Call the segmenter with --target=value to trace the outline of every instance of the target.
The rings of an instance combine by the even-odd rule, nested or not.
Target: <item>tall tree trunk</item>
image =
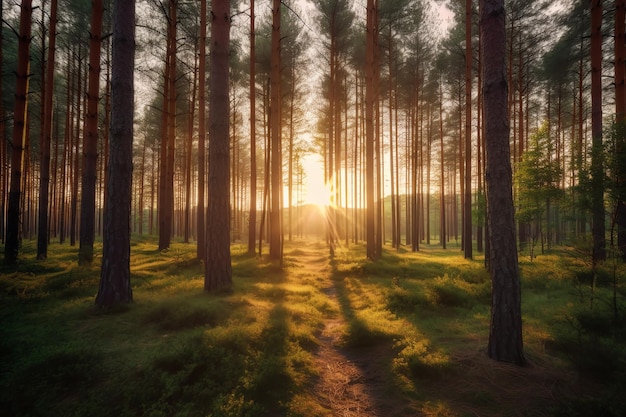
[[[100,210],[100,221],[103,225],[104,209],[107,199],[107,189],[106,184],[108,180],[108,170],[110,139],[111,103],[111,42],[107,36],[106,47],[106,63],[105,86],[104,121],[103,144],[102,171],[101,177],[104,181],[100,181],[102,189],[102,207]],[[98,232],[100,236],[102,233],[101,227]]]
[[[230,248],[230,196],[229,192],[230,172],[230,147],[229,136],[230,132],[229,103],[229,63],[230,25],[230,0],[212,0],[210,80],[209,113],[209,184],[207,227],[207,250],[206,254],[204,287],[206,291],[212,291],[228,289],[232,286],[232,272]]]
[[[377,250],[376,237],[376,216],[377,208],[375,204],[375,173],[374,154],[375,132],[375,110],[377,98],[377,91],[376,66],[377,66],[375,49],[378,47],[378,0],[367,0],[367,24],[366,28],[367,32],[366,45],[366,73],[365,122],[366,140],[365,145],[366,175],[366,227],[367,257],[371,260],[379,259],[380,255]]]
[[[249,92],[250,116],[250,171],[250,196],[248,242],[248,252],[251,256],[256,253],[256,248],[255,244],[256,238],[257,208],[257,167],[256,144],[256,85],[255,81],[256,75],[256,58],[255,25],[255,0],[250,0],[250,35]]]
[[[329,58],[330,68],[329,75],[328,112],[327,120],[328,128],[328,140],[326,156],[327,166],[326,164],[327,171],[325,175],[325,184],[331,190],[330,197],[330,203],[326,210],[326,224],[327,242],[329,246],[330,255],[333,256],[335,249],[335,215],[336,195],[337,189],[335,185],[334,167],[335,163],[335,110],[336,102],[335,98],[336,58],[337,60],[336,47],[335,24],[333,19],[335,15],[331,15],[330,30],[330,39]]]
[[[272,25],[271,54],[271,72],[270,76],[271,84],[270,90],[271,98],[270,108],[271,112],[271,198],[270,221],[270,247],[269,254],[271,259],[276,260],[282,260],[282,244],[280,195],[282,187],[281,129],[281,109],[280,74],[280,44],[281,0],[273,0],[272,13],[273,18]]]
[[[503,0],[480,0],[481,34],[484,44],[482,51],[483,91],[486,154],[487,160],[486,172],[488,203],[490,254],[490,270],[492,285],[491,321],[488,350],[489,357],[496,360],[520,364],[525,362],[523,351],[521,311],[521,294],[515,232],[514,210],[512,195],[512,174],[510,162],[509,131],[507,108],[507,88],[505,55],[506,51],[505,9]]]
[[[95,208],[98,144],[98,117],[99,95],[100,62],[102,38],[102,32],[104,8],[103,0],[92,0],[92,7],[91,26],[90,35],[89,70],[87,101],[87,107],[85,115],[85,127],[83,148],[84,158],[82,181],[81,208],[80,213],[80,240],[78,260],[80,264],[90,264],[93,259],[93,247],[95,235]]]
[[[8,170],[9,165],[7,155],[6,124],[3,100],[0,100],[0,242],[4,244],[5,240],[5,220],[6,200]],[[0,29],[0,73],[2,72],[4,65],[4,55],[3,51],[4,40],[3,31]],[[0,97],[3,97],[4,85],[4,81],[3,77],[0,77]],[[3,22],[3,5],[0,1],[0,22]]]
[[[67,61],[66,104],[65,127],[63,153],[61,160],[61,176],[59,198],[60,202],[59,219],[59,243],[63,244],[66,237],[66,222],[67,218],[66,213],[66,192],[68,180],[68,170],[71,158],[71,141],[72,131],[69,127],[71,123],[73,112],[73,95],[74,89],[72,89],[74,77],[72,69],[74,60],[72,58],[74,52],[68,48]]]
[[[72,142],[74,151],[70,159],[73,163],[73,167],[71,171],[71,177],[72,183],[71,190],[70,223],[70,245],[74,246],[76,241],[77,229],[78,202],[79,196],[80,156],[80,145],[81,111],[83,103],[83,94],[78,93],[76,98],[75,129]],[[82,56],[82,49],[79,45],[78,50],[78,67],[77,92],[81,92],[85,91],[83,83]]]
[[[592,261],[595,266],[606,259],[605,234],[604,188],[603,184],[604,174],[602,141],[602,67],[602,0],[592,0],[591,5],[591,60],[592,138],[592,156],[591,165],[592,187],[591,194],[593,218],[592,226],[593,246]]]
[[[38,226],[37,259],[46,259],[49,236],[49,218],[48,214],[49,198],[50,170],[50,151],[52,132],[53,99],[55,66],[56,32],[58,0],[52,0],[50,7],[49,37],[45,79],[45,87],[43,107],[43,113],[42,140],[40,146],[41,151],[40,172],[39,203]]]
[[[484,135],[482,123],[483,123],[483,112],[482,95],[478,94],[477,101],[477,173],[476,177],[477,185],[477,208],[479,213],[484,212],[483,183],[484,179],[483,171],[484,165]],[[477,252],[484,252],[483,239],[483,226],[486,222],[479,217],[476,228]],[[482,70],[480,58],[482,47],[482,40],[479,35],[478,45],[479,55],[477,77],[477,88],[480,92],[482,88]],[[482,216],[482,218],[486,218],[486,216]]]
[[[99,288],[95,303],[100,307],[108,307],[116,304],[132,302],[132,292],[130,278],[130,216],[131,206],[134,97],[135,13],[135,0],[115,0],[113,8],[113,45],[111,91],[111,101],[112,107],[110,137],[110,149],[108,169],[107,194],[109,201],[105,205],[103,240],[103,255]]]
[[[288,238],[291,242],[293,233],[292,229],[293,209],[293,186],[294,156],[294,111],[296,95],[296,79],[295,81],[296,73],[295,68],[296,66],[294,58],[292,54],[290,66],[291,72],[290,76],[292,80],[290,87],[290,91],[289,98],[290,102],[289,107],[289,127],[288,150],[288,203]]]
[[[584,63],[584,38],[581,34],[579,43],[580,47],[578,75],[578,95],[576,117],[577,135],[575,155],[575,168],[576,172],[571,176],[577,175],[580,176],[583,168],[583,161],[584,155],[583,146],[584,138],[585,118],[583,94],[585,90],[584,85],[585,76]],[[577,226],[576,233],[585,234],[587,222],[586,209],[580,208],[578,210]],[[572,186],[575,181],[572,177]]]
[[[440,239],[440,243],[443,249],[446,249],[447,236],[446,225],[446,215],[445,192],[445,161],[443,127],[443,78],[440,74],[439,81],[439,129],[440,151],[440,220],[441,226]]]
[[[176,90],[175,86],[176,72],[176,64],[177,0],[168,0],[168,11],[167,42],[164,75],[164,88],[161,124],[161,139],[159,195],[158,207],[159,227],[159,249],[161,250],[169,248],[171,241],[173,223],[174,205],[173,183],[174,179],[174,172],[175,134]]]
[[[22,176],[22,170],[24,163],[24,149],[27,131],[26,117],[27,113],[27,102],[31,35],[32,15],[32,2],[28,0],[22,0],[21,6],[20,25],[18,40],[18,48],[14,116],[14,122],[11,151],[11,176],[8,205],[5,247],[4,255],[6,264],[16,263],[19,252],[20,238],[20,219],[21,211],[20,207]]]
[[[391,30],[392,26],[390,25],[388,34],[389,38],[388,67],[389,74],[388,85],[388,118],[389,140],[390,191],[391,229],[391,243],[393,248],[399,248],[399,236],[397,236],[396,197],[396,191],[395,184],[396,180],[395,173],[395,165],[394,156],[395,152],[394,141],[393,104],[393,68],[392,63],[393,49],[392,34]]]
[[[472,258],[472,220],[471,209],[472,203],[471,182],[471,167],[472,163],[471,156],[471,149],[472,125],[471,121],[472,115],[472,66],[473,62],[472,53],[472,0],[466,0],[465,23],[465,91],[465,171],[464,179],[465,181],[464,188],[464,214],[463,218],[464,222],[463,238],[464,246],[464,256],[467,260]]]
[[[198,123],[199,127],[198,140],[198,172],[197,195],[197,258],[201,260],[205,259],[206,249],[205,205],[205,164],[206,122],[206,48],[207,0],[201,0],[200,5],[200,28],[199,51],[199,63],[198,70],[199,74],[198,85],[199,94],[198,111]]]
[[[616,143],[617,167],[616,180],[617,192],[616,211],[617,235],[617,245],[621,254],[622,259],[626,261],[626,169],[625,165],[626,161],[626,53],[626,0],[616,0],[615,7],[615,34],[614,38],[615,60],[615,91],[616,111],[617,133]]]
[[[188,133],[185,160],[185,187],[184,240],[185,243],[189,243],[191,231],[191,194],[192,172],[192,158],[193,140],[195,108],[196,104],[197,80],[198,72],[198,43],[195,41],[195,47],[196,49],[194,54],[193,79],[190,87],[192,91],[189,104]]]

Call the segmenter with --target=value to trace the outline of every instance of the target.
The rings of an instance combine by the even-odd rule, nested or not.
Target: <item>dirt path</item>
[[[364,348],[349,349],[342,346],[342,339],[347,323],[341,312],[337,292],[327,257],[320,257],[318,252],[310,255],[304,254],[299,260],[306,268],[309,273],[314,272],[324,294],[328,296],[330,302],[337,307],[335,313],[325,320],[324,327],[318,337],[319,347],[315,354],[315,360],[320,372],[319,378],[314,387],[312,394],[319,404],[329,412],[329,416],[351,417],[388,416],[392,415],[399,416],[406,412],[406,402],[390,391],[388,364],[391,346],[377,345]]]
[[[450,365],[446,372],[431,375],[427,373],[413,376],[415,393],[409,394],[399,388],[390,364],[396,355],[389,340],[382,339],[370,346],[355,348],[345,346],[343,338],[347,333],[349,324],[344,316],[342,283],[334,279],[331,265],[324,243],[318,245],[307,245],[293,255],[295,263],[294,276],[313,280],[332,306],[325,318],[323,327],[317,336],[318,346],[313,356],[320,375],[308,393],[324,411],[315,410],[314,415],[327,417],[386,417],[479,415],[484,416],[517,416],[528,415],[547,416],[560,407],[564,397],[575,399],[580,388],[572,371],[560,367],[542,350],[529,350],[532,361],[527,367],[519,367],[490,360],[485,353],[486,336],[466,334],[449,334],[450,339],[458,338],[449,352]],[[439,343],[446,341],[440,336]]]

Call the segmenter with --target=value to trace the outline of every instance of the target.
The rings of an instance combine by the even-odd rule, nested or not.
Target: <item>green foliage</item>
[[[559,200],[563,192],[558,185],[562,174],[561,169],[557,161],[551,159],[551,145],[548,127],[545,123],[529,138],[529,146],[518,165],[516,170],[515,181],[518,188],[517,199],[518,209],[516,213],[520,222],[527,223],[534,222],[538,224],[542,222],[549,201]]]
[[[171,250],[161,254],[151,239],[134,239],[132,269],[135,303],[113,315],[93,309],[99,266],[79,267],[69,247],[53,244],[47,261],[34,261],[34,243],[26,242],[18,271],[0,275],[0,313],[3,319],[0,334],[0,408],[10,415],[89,416],[207,416],[324,415],[327,411],[312,397],[311,389],[321,372],[315,358],[325,320],[341,316],[345,322],[334,330],[338,348],[348,358],[360,351],[375,352],[392,392],[424,400],[423,414],[435,409],[451,411],[453,403],[461,404],[457,416],[470,410],[502,410],[492,403],[502,396],[492,384],[492,364],[487,382],[480,362],[489,325],[490,281],[480,258],[466,261],[459,253],[426,247],[417,253],[384,250],[380,262],[366,261],[362,244],[338,249],[331,260],[323,243],[298,242],[285,248],[285,269],[263,258],[248,257],[244,248],[233,246],[234,292],[225,295],[204,294],[202,269],[194,259],[195,247],[174,242]],[[610,302],[613,288],[611,269],[602,270],[595,289],[593,310],[579,300],[580,293],[591,291],[584,270],[589,267],[567,247],[531,263],[521,261],[525,342],[528,357],[540,364],[540,369],[573,369],[581,388],[589,378],[606,388],[603,395],[581,405],[582,410],[603,410],[617,416],[626,409],[614,396],[626,379],[625,329],[622,291],[617,317]],[[570,396],[563,396],[561,409],[575,409]],[[529,406],[535,411],[548,409],[543,399]],[[560,384],[570,384],[568,377],[563,375]],[[328,269],[309,268],[309,262]],[[616,274],[623,274],[618,264]]]
[[[153,323],[158,325],[161,330],[168,331],[174,331],[194,328],[203,326],[208,327],[212,327],[224,321],[228,314],[231,306],[223,302],[211,300],[206,300],[205,297],[193,299],[178,297],[161,303],[146,314],[144,321],[147,324]]]
[[[412,339],[405,339],[395,344],[396,348],[400,348],[398,355],[393,361],[394,368],[412,378],[436,378],[442,375],[451,369],[449,357],[441,350],[433,349],[428,340],[422,339],[418,340]]]

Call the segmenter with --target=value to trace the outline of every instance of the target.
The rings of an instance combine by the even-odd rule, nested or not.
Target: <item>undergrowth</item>
[[[299,241],[286,244],[284,268],[264,257],[250,257],[241,245],[233,245],[233,292],[217,295],[203,293],[203,265],[195,259],[195,246],[176,242],[166,251],[159,251],[153,238],[133,238],[131,274],[135,302],[125,309],[105,314],[93,306],[99,278],[99,257],[93,266],[78,266],[76,248],[52,243],[47,261],[35,261],[35,242],[24,241],[23,254],[15,268],[0,267],[0,409],[4,415],[21,416],[211,416],[324,415],[310,392],[320,373],[315,358],[324,321],[339,314],[345,321],[339,348],[351,352],[382,346],[390,390],[420,404],[411,410],[425,415],[500,415],[517,412],[519,397],[509,399],[493,385],[494,375],[512,374],[511,383],[533,377],[493,366],[485,355],[490,317],[490,281],[481,257],[467,261],[456,252],[426,246],[418,253],[384,250],[381,261],[366,261],[364,245],[339,246],[331,258],[323,242]],[[525,349],[535,367],[555,370],[555,381],[574,371],[579,390],[556,399],[530,398],[528,415],[623,415],[626,408],[620,394],[626,385],[626,319],[623,287],[615,285],[615,272],[624,277],[623,267],[603,270],[591,281],[585,265],[573,261],[563,252],[552,252],[529,261],[521,258]],[[327,266],[327,270],[310,269],[309,262]]]

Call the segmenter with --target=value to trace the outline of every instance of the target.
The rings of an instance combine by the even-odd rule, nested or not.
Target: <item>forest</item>
[[[626,287],[626,0],[0,0],[0,248],[0,416],[92,416],[623,416],[626,412]]]

